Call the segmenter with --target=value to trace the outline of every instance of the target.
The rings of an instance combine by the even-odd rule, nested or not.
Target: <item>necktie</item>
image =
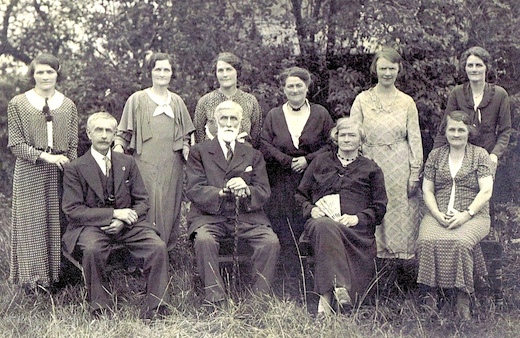
[[[231,147],[229,142],[225,142],[226,148],[227,150],[226,159],[228,162],[228,164],[231,160],[233,155],[233,151]]]
[[[45,103],[43,107],[42,111],[44,114],[47,122],[53,121],[52,120],[52,116],[50,114],[50,109],[48,103],[48,98],[45,98]]]
[[[110,157],[109,159],[106,155],[104,158],[104,159],[106,167],[105,175],[108,177],[110,176],[111,162]]]

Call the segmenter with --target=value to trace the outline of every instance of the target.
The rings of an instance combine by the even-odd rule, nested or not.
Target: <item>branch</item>
[[[12,46],[8,39],[9,26],[10,18],[13,13],[14,9],[18,4],[20,0],[12,0],[7,6],[4,16],[2,21],[3,23],[2,29],[0,33],[0,55],[10,55],[16,59],[28,64],[32,59],[26,54],[17,49]]]

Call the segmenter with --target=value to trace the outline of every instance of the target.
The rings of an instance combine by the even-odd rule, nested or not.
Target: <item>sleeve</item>
[[[221,207],[222,199],[219,195],[219,193],[222,187],[216,187],[209,184],[202,159],[200,146],[196,146],[192,147],[188,157],[186,172],[187,174],[186,195],[189,200],[194,204],[203,212],[208,214],[217,215]]]
[[[424,169],[424,178],[429,180],[430,181],[435,182],[435,172],[436,174],[435,164],[439,155],[439,151],[435,149],[430,152],[430,153],[425,164]]]
[[[194,115],[193,123],[195,128],[195,143],[199,143],[205,140],[205,127],[207,122],[206,109],[207,111],[206,102],[206,96],[202,96],[197,103]]]
[[[476,148],[478,149],[477,160],[477,176],[478,178],[482,178],[493,175],[493,172],[491,168],[491,161],[488,154],[486,150],[482,148]]]
[[[248,199],[244,199],[245,205],[245,209],[249,212],[261,210],[269,198],[271,193],[270,188],[269,182],[267,174],[265,161],[260,151],[255,150],[255,155],[253,159],[253,169],[250,184],[248,184],[251,194]]]
[[[16,157],[26,160],[35,164],[42,152],[42,151],[36,149],[31,145],[29,144],[24,136],[24,122],[22,120],[18,111],[18,105],[13,98],[8,105],[8,146]]]
[[[311,217],[311,211],[315,206],[312,202],[312,189],[315,185],[314,172],[316,168],[317,162],[313,161],[305,171],[303,176],[297,189],[295,193],[295,200],[297,204],[301,207],[303,218],[307,219]]]
[[[137,109],[138,104],[138,100],[134,99],[135,95],[134,92],[127,100],[125,104],[120,122],[117,128],[116,135],[114,142],[114,145],[121,145],[126,150],[130,144],[135,128],[134,121],[135,120],[134,115]]]
[[[384,175],[382,171],[379,167],[375,167],[377,169],[370,172],[371,202],[369,206],[356,215],[358,217],[359,221],[358,225],[363,226],[380,225],[386,212],[386,206],[388,201],[385,186]]]
[[[419,123],[418,111],[416,107],[415,103],[411,97],[410,99],[411,101],[408,107],[407,116],[407,138],[409,149],[409,153],[410,175],[409,179],[413,181],[419,181],[422,167],[423,163],[423,153],[421,133]]]
[[[94,226],[99,227],[109,225],[112,219],[114,208],[91,208],[87,206],[83,189],[86,188],[81,181],[80,175],[74,163],[68,163],[64,165],[63,188],[63,198],[62,209],[69,220],[74,224],[84,226]]]
[[[499,159],[507,147],[509,143],[510,136],[512,132],[511,119],[512,121],[509,97],[507,91],[502,98],[499,108],[497,124],[497,141],[491,153],[495,154]]]
[[[292,157],[284,153],[274,146],[273,143],[275,136],[273,128],[273,124],[276,123],[275,118],[273,118],[275,111],[273,108],[267,115],[264,124],[262,132],[261,143],[260,149],[262,152],[266,161],[275,161],[279,163],[282,167],[286,169],[291,169]]]
[[[329,150],[327,146],[329,142],[328,142],[330,135],[330,130],[334,127],[334,123],[331,117],[329,112],[323,107],[323,113],[322,128],[319,139],[320,145],[319,149],[305,156],[307,162],[310,162],[320,154]]]
[[[149,209],[149,197],[146,188],[135,159],[131,156],[130,173],[130,179],[129,181],[133,183],[130,188],[131,200],[132,209],[135,210],[138,215],[138,220],[135,224],[141,221],[146,219],[147,213]],[[132,227],[126,224],[125,224],[126,227]]]
[[[72,108],[70,112],[70,115],[67,134],[68,136],[68,143],[67,158],[71,161],[77,158],[77,151],[79,139],[78,136],[78,113],[76,105],[72,102]]]
[[[355,99],[352,105],[350,112],[350,118],[351,118],[358,123],[363,124],[363,114],[360,96],[360,94],[358,94]]]
[[[250,135],[252,142],[252,144],[255,149],[258,149],[260,145],[260,141],[263,121],[262,120],[262,114],[260,106],[256,98],[252,94],[252,103],[251,124],[251,128]]]

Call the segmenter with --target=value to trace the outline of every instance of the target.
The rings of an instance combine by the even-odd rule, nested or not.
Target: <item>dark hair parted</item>
[[[441,123],[441,129],[444,135],[446,132],[448,120],[449,119],[459,122],[463,122],[466,126],[468,128],[469,136],[472,137],[476,135],[477,131],[476,127],[473,125],[470,117],[466,112],[458,110],[455,110],[445,115]]]
[[[377,52],[374,57],[370,67],[370,71],[372,75],[377,76],[377,61],[381,58],[383,58],[393,63],[397,63],[398,65],[398,74],[400,74],[401,73],[403,68],[402,63],[402,56],[394,48],[388,47],[384,47],[384,48]]]
[[[359,133],[360,137],[361,144],[365,143],[366,139],[366,133],[362,125],[359,121],[357,121],[350,117],[345,117],[338,119],[335,126],[331,129],[330,133],[330,137],[332,141],[335,145],[338,145],[338,132],[342,129],[348,126],[352,126],[356,127]]]
[[[235,54],[228,52],[221,52],[223,53],[219,53],[212,63],[213,68],[213,72],[215,75],[216,71],[217,63],[218,61],[222,61],[227,63],[231,65],[237,72],[237,78],[239,78],[242,70],[242,62],[239,57],[238,58]]]
[[[492,58],[489,52],[485,49],[479,46],[475,46],[468,49],[461,54],[460,61],[461,72],[465,74],[465,69],[468,57],[472,55],[477,57],[481,59],[486,67],[486,78],[492,78],[494,73],[492,62]]]
[[[169,54],[160,52],[156,52],[158,53],[154,53],[148,54],[145,58],[145,67],[147,71],[147,76],[151,77],[151,73],[154,68],[156,65],[157,61],[167,60],[172,68],[172,73],[173,71],[173,60]]]
[[[47,53],[42,53],[33,59],[30,64],[27,72],[27,76],[31,85],[35,85],[34,75],[35,71],[36,65],[48,65],[57,72],[57,83],[61,78],[61,69],[59,61],[56,57],[51,54]]]
[[[287,68],[283,70],[279,77],[282,87],[285,86],[287,78],[290,77],[297,77],[301,79],[306,85],[308,88],[312,82],[311,73],[307,70],[303,68],[295,66],[293,67]]]

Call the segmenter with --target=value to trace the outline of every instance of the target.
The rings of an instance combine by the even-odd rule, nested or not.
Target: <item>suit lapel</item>
[[[224,156],[223,152],[218,141],[216,137],[211,141],[211,146],[208,151],[211,154],[213,162],[220,168],[225,172],[227,169],[229,164],[228,163]]]
[[[103,189],[99,175],[98,164],[93,157],[90,149],[82,158],[81,167],[80,165],[79,169],[82,175],[87,183],[94,191],[100,200],[104,200],[104,196]]]
[[[116,196],[117,194],[117,190],[118,192],[119,188],[123,181],[125,172],[127,169],[124,164],[125,164],[121,155],[115,152],[112,152],[112,167],[114,178],[114,192]]]
[[[244,162],[244,158],[246,154],[245,150],[246,148],[241,144],[237,142],[236,141],[235,146],[234,153],[231,162],[227,165],[226,172],[227,173],[228,173],[240,165]]]

